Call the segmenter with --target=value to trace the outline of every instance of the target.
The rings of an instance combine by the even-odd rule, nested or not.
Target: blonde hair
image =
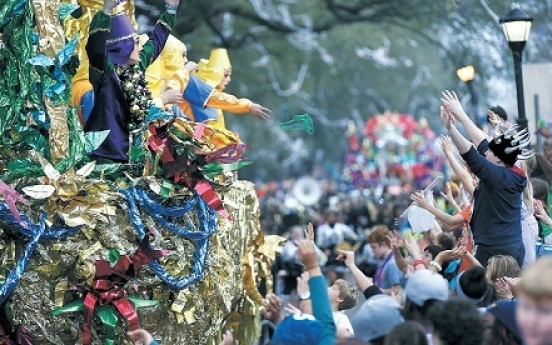
[[[488,262],[487,271],[487,276],[490,281],[494,284],[498,279],[502,277],[506,277],[515,278],[521,276],[521,270],[518,263],[512,256],[504,255],[495,255],[490,258]]]
[[[358,289],[349,282],[342,279],[338,279],[333,283],[338,286],[339,293],[338,297],[343,300],[338,304],[338,310],[345,310],[353,308],[356,304],[358,300],[359,294]]]
[[[528,207],[532,215],[536,212],[535,211],[533,203],[533,189],[531,184],[529,180],[526,187],[523,192],[523,199]],[[527,161],[523,160],[522,163],[522,167],[527,176],[529,176],[531,171],[530,167],[527,162]]]
[[[552,299],[552,257],[541,257],[536,262],[525,269],[522,273],[520,282],[516,287],[516,292],[524,294],[531,298],[539,300],[544,299]]]

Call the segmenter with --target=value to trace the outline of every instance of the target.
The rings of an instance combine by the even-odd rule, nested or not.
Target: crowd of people
[[[548,281],[552,263],[552,257],[540,256],[540,245],[550,243],[549,188],[551,141],[545,141],[543,154],[535,154],[528,148],[532,138],[528,132],[508,123],[506,114],[501,107],[489,109],[488,120],[495,130],[490,137],[470,120],[454,92],[444,91],[442,97],[441,118],[448,135],[439,139],[443,152],[453,173],[438,196],[427,190],[412,193],[408,202],[403,196],[379,195],[378,201],[363,193],[353,193],[353,199],[328,198],[321,202],[326,208],[322,211],[315,208],[280,215],[281,223],[294,224],[289,227],[290,239],[274,265],[274,277],[282,283],[277,295],[267,297],[267,308],[281,310],[277,318],[270,318],[277,326],[271,341],[264,344],[290,344],[294,342],[311,344],[551,344],[550,331],[544,322],[552,316],[552,287]],[[414,206],[427,210],[436,220],[427,231],[416,233],[403,216],[411,201]],[[306,283],[313,267],[320,267],[329,288],[326,293],[309,291]],[[302,226],[293,222],[314,218],[318,225],[302,234]],[[324,305],[327,297],[334,324],[328,325],[328,315],[320,314],[320,304]],[[305,263],[302,252],[304,241],[311,241],[309,258]],[[342,311],[351,308],[357,309],[349,318]],[[457,128],[457,124],[463,125],[467,138]],[[327,332],[331,327],[333,335],[330,339]]]
[[[552,344],[552,330],[547,322],[552,319],[552,258],[539,258],[538,242],[551,243],[552,220],[549,216],[549,184],[552,178],[552,141],[545,142],[544,153],[535,155],[529,148],[532,136],[526,131],[510,124],[502,108],[489,109],[488,118],[495,130],[492,136],[478,128],[464,111],[456,93],[445,91],[442,95],[441,119],[447,135],[439,141],[453,174],[442,190],[440,202],[435,203],[432,188],[410,194],[355,190],[348,198],[330,197],[320,201],[320,207],[305,207],[281,214],[281,208],[265,204],[262,225],[267,233],[287,234],[289,239],[272,267],[277,289],[266,294],[262,317],[275,328],[260,340],[260,344],[450,344]],[[212,144],[222,146],[240,140],[226,131],[220,109],[252,114],[262,119],[268,118],[270,110],[245,99],[238,99],[222,92],[230,79],[230,64],[218,52],[199,64],[188,64],[185,46],[170,36],[170,27],[174,22],[179,0],[165,0],[167,9],[147,38],[140,40],[124,15],[110,15],[118,0],[109,0],[93,19],[87,46],[90,68],[90,89],[94,97],[85,97],[85,92],[75,97],[75,103],[81,105],[81,119],[86,133],[109,130],[104,141],[89,155],[99,161],[129,162],[135,158],[131,153],[133,126],[154,119],[148,146],[152,150],[162,148],[164,137],[175,120],[156,113],[155,109],[168,109],[189,120],[208,123],[225,134],[213,139]],[[427,229],[414,229],[407,216],[411,206],[426,210],[432,222]],[[128,333],[135,343],[157,344],[149,332],[140,330]],[[167,64],[180,55],[179,65],[186,65],[188,72],[181,74]],[[233,344],[232,333],[221,331],[222,345]],[[155,69],[145,70],[157,60],[165,63],[160,72]],[[164,154],[172,153],[159,150],[160,160],[172,169]],[[358,308],[350,317],[343,311]],[[326,191],[329,196],[335,191],[330,186]],[[160,89],[152,88],[162,80]]]

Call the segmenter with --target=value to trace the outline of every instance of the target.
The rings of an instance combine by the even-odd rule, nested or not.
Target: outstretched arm
[[[414,193],[411,197],[414,202],[414,204],[428,211],[433,214],[436,218],[440,220],[449,226],[453,226],[458,225],[464,223],[464,218],[459,214],[453,215],[455,216],[450,215],[434,206],[423,192],[417,192],[419,193]]]
[[[166,7],[166,11],[162,13],[152,31],[148,33],[149,39],[144,45],[143,49],[140,55],[142,66],[143,68],[147,68],[151,64],[158,58],[162,51],[169,35],[176,22],[176,15],[180,1],[181,0],[165,0]]]
[[[450,137],[457,148],[460,154],[463,154],[468,152],[472,146],[472,145],[458,130],[455,125],[455,118],[448,106],[445,105],[440,108],[442,122],[449,133]]]
[[[468,116],[465,112],[455,92],[451,92],[447,90],[442,93],[442,97],[441,99],[445,107],[448,106],[452,113],[455,117],[463,126],[471,140],[476,147],[488,136],[479,128],[475,124]],[[461,153],[465,153],[463,150]]]
[[[473,184],[473,180],[468,172],[458,161],[454,153],[453,149],[453,145],[450,136],[441,136],[439,140],[442,149],[445,154],[446,158],[454,172],[461,182],[467,192],[471,195],[473,195],[474,188]]]
[[[373,280],[365,275],[355,264],[354,252],[350,251],[338,250],[339,255],[337,256],[336,260],[343,261],[347,267],[351,272],[358,286],[361,291],[365,291],[369,287],[373,285]]]
[[[267,108],[264,107],[245,98],[238,98],[230,94],[215,90],[207,102],[207,106],[223,110],[235,114],[242,114],[249,113],[261,119],[266,120],[270,118],[271,111]]]

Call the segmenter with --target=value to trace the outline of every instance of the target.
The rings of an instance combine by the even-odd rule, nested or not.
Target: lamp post
[[[528,38],[532,22],[533,19],[526,14],[519,8],[513,8],[506,16],[502,17],[499,21],[503,28],[504,33],[509,46],[512,51],[513,55],[515,74],[518,109],[518,123],[521,129],[527,128],[527,120],[525,112],[523,84],[522,69],[522,53]]]
[[[475,91],[474,87],[473,82],[475,75],[475,69],[473,65],[469,65],[464,67],[460,68],[456,71],[458,77],[461,81],[465,83],[468,88],[470,95],[473,115],[474,123],[480,128],[480,120],[478,106],[478,97]]]

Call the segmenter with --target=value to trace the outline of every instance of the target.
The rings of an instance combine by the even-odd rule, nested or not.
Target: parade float
[[[252,182],[236,180],[234,172],[242,158],[243,144],[235,143],[230,147],[213,147],[209,138],[220,133],[207,125],[178,121],[172,125],[178,129],[165,138],[142,136],[142,143],[132,146],[129,164],[90,161],[86,155],[102,141],[102,134],[85,135],[79,123],[77,108],[71,106],[71,84],[83,73],[82,62],[86,60],[83,47],[90,19],[102,6],[101,0],[84,0],[62,3],[58,0],[7,0],[0,8],[0,131],[1,135],[0,156],[0,263],[0,342],[19,344],[130,344],[126,331],[140,327],[148,330],[163,344],[217,344],[223,329],[231,329],[241,344],[251,343],[259,334],[259,311],[263,301],[258,287],[263,279],[271,291],[270,265],[281,243],[281,237],[264,237],[259,225],[259,205]],[[169,175],[161,168],[164,149],[173,139],[188,149],[178,153],[178,165]],[[133,1],[122,4],[127,15],[133,16]],[[148,127],[138,129],[148,133]]]
[[[365,122],[363,130],[359,131],[355,124],[351,122],[347,131],[348,149],[345,158],[345,165],[342,180],[352,189],[364,189],[381,190],[380,195],[385,187],[390,194],[409,193],[414,189],[422,189],[440,174],[444,167],[444,161],[437,144],[435,135],[424,118],[417,120],[410,115],[389,112],[372,116]]]

